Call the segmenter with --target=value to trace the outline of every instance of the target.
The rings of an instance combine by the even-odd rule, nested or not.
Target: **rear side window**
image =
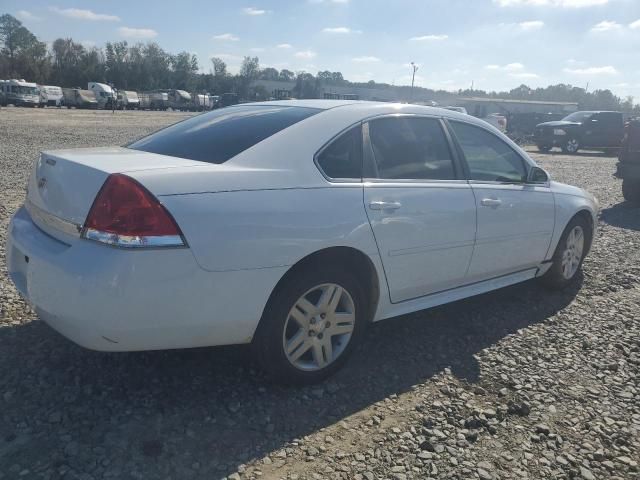
[[[431,118],[401,117],[392,117],[370,121],[369,126],[369,133],[378,179],[406,179],[447,180],[456,178],[452,157],[447,140],[439,121]]]
[[[330,144],[318,155],[317,160],[318,165],[326,176],[335,179],[362,179],[362,138],[361,127],[358,125],[340,136]]]
[[[528,174],[522,158],[507,144],[495,135],[481,128],[468,124],[452,121],[451,125],[462,150],[469,168],[469,180],[508,182],[525,182]]]
[[[217,164],[223,163],[247,149],[282,130],[321,111],[320,109],[283,106],[237,106],[224,108],[208,113],[199,115],[166,128],[150,135],[127,146],[132,149],[193,160]]]

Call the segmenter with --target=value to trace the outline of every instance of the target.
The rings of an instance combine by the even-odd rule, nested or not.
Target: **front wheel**
[[[575,138],[571,138],[563,145],[562,150],[564,153],[573,154],[577,153],[580,148],[580,144],[578,140]]]
[[[636,179],[632,180],[624,177],[622,184],[622,190],[623,196],[625,200],[631,203],[636,203],[640,204],[640,179]]]
[[[368,319],[365,295],[359,282],[350,272],[337,267],[324,267],[316,264],[307,270],[296,272],[283,282],[270,300],[264,313],[254,340],[254,346],[259,364],[278,382],[289,384],[308,384],[318,382],[333,374],[342,367],[356,344],[360,339]]]
[[[583,261],[588,251],[591,241],[591,231],[589,223],[584,217],[576,216],[569,223],[565,229],[554,254],[551,267],[542,278],[545,284],[550,287],[556,289],[561,289],[567,286],[575,280],[582,266]]]

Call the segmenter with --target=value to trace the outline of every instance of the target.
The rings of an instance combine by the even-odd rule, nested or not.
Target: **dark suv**
[[[633,119],[626,124],[624,136],[618,162],[616,176],[623,179],[622,189],[625,200],[636,203],[640,203],[640,119]]]
[[[537,125],[534,134],[534,141],[541,152],[548,152],[555,146],[560,147],[564,153],[575,153],[582,148],[609,151],[618,151],[624,132],[624,125],[623,114],[619,112],[599,111],[582,111],[573,113],[559,121],[548,122]]]

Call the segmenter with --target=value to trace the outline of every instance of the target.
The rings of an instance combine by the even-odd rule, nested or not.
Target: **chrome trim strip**
[[[151,236],[136,236],[122,235],[101,231],[91,228],[85,228],[82,233],[82,238],[102,243],[113,246],[125,248],[146,248],[187,247],[181,235]]]
[[[63,219],[46,211],[34,204],[28,197],[25,201],[24,206],[34,222],[41,228],[44,226],[61,232],[67,235],[79,238],[82,227],[74,223]]]

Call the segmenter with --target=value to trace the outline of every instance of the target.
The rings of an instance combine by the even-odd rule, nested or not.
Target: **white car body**
[[[502,134],[474,117],[444,110],[413,105],[321,100],[268,102],[261,105],[310,107],[324,110],[268,137],[220,165],[118,147],[65,150],[43,152],[30,177],[26,204],[16,213],[9,226],[7,253],[8,271],[18,290],[34,307],[40,318],[76,343],[94,350],[125,351],[251,343],[270,295],[287,272],[305,258],[326,250],[338,248],[367,257],[377,293],[373,318],[374,322],[483,293],[545,274],[565,225],[580,211],[595,225],[598,206],[593,196],[577,188],[553,182],[529,184],[451,180],[373,180],[333,181],[322,174],[313,157],[333,138],[350,127],[372,118],[403,115],[469,123],[494,134],[518,153],[529,168],[536,166],[526,153]],[[146,187],[172,215],[187,241],[186,248],[117,248],[81,238],[79,233],[96,196],[110,174],[123,173]],[[482,203],[489,199],[502,205]]]

